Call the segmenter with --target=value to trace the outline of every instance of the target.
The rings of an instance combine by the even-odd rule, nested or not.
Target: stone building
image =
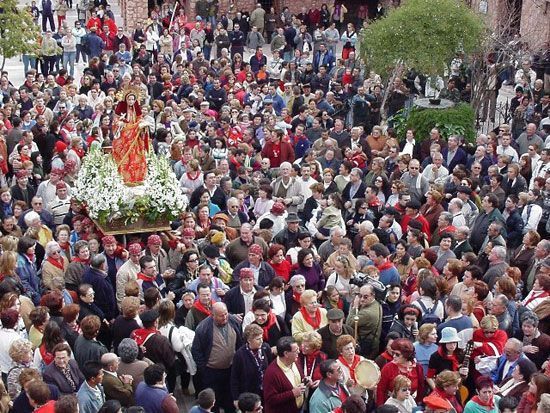
[[[521,36],[523,41],[527,42],[532,50],[539,50],[545,47],[550,47],[550,0],[464,0],[474,9],[487,16],[489,25],[494,25],[497,19],[504,18],[508,10],[516,10],[521,16],[517,23],[516,29]],[[135,21],[146,19],[148,0],[120,0],[122,13],[129,31],[135,27]],[[302,7],[320,9],[323,3],[330,4],[330,0],[308,0],[300,2],[292,0],[259,0],[259,1],[267,11],[272,5],[279,13],[284,7],[288,7],[292,13],[299,13]],[[258,2],[257,0],[219,0],[219,11],[252,11]],[[342,0],[348,10],[346,20],[353,21],[356,17],[357,10],[361,4],[371,7],[376,7],[377,0]],[[186,15],[191,19],[195,17],[196,0],[187,0],[185,3]],[[391,4],[392,0],[380,0],[385,7]],[[399,3],[399,0],[393,1]]]

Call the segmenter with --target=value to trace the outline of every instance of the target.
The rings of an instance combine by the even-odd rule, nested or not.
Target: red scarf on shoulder
[[[47,263],[48,262],[57,268],[61,270],[64,270],[64,260],[62,259],[58,260],[52,257],[48,257],[47,259]]]
[[[139,346],[143,345],[149,336],[153,334],[159,334],[161,333],[157,330],[153,328],[141,328],[133,331],[131,335],[131,338],[135,340],[138,345]]]
[[[361,360],[360,356],[356,355],[354,355],[354,357],[353,361],[351,365],[346,361],[342,355],[341,354],[338,358],[338,362],[339,361],[350,370],[350,378],[355,381],[356,381],[355,374],[355,369]]]
[[[272,311],[270,311],[266,322],[264,325],[260,325],[261,328],[262,326],[263,332],[263,340],[266,341],[268,340],[268,332],[271,327],[277,323],[276,316]]]
[[[46,344],[41,344],[39,348],[39,351],[43,361],[45,365],[48,365],[52,363],[54,359],[54,355],[46,350],[45,345]]]
[[[84,260],[77,256],[76,256],[72,258],[72,262],[76,262],[81,263],[85,265],[89,265],[90,260]]]
[[[490,410],[494,409],[494,400],[493,396],[488,403],[481,401],[481,400],[478,395],[475,395],[471,400],[477,404],[481,406],[487,407],[488,410]]]
[[[206,308],[200,301],[196,301],[193,306],[199,311],[202,313],[207,315],[208,316],[212,315],[211,314],[211,309]],[[211,307],[214,303],[214,302],[213,300],[211,303]]]
[[[440,345],[437,351],[442,358],[451,361],[452,365],[452,371],[458,371],[458,360],[455,354],[453,353],[452,355],[448,355],[446,351],[444,351],[444,344]]]
[[[320,327],[321,319],[321,313],[319,308],[316,309],[315,316],[311,317],[307,311],[303,306],[300,310],[300,311],[304,319],[308,324],[312,326],[314,330],[316,330]]]

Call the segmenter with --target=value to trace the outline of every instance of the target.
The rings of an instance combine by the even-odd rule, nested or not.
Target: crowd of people
[[[150,4],[150,17],[129,34],[105,1],[77,2],[78,20],[70,28],[66,16],[73,2],[43,0],[28,9],[43,32],[39,55],[22,55],[26,79],[16,86],[7,72],[0,74],[0,107],[0,412],[178,412],[185,396],[196,396],[193,412],[360,412],[542,413],[550,411],[550,118],[550,89],[544,90],[544,73],[534,71],[527,56],[514,73],[516,109],[524,114],[469,143],[460,136],[444,136],[435,125],[427,137],[410,130],[402,137],[383,121],[421,96],[429,96],[433,82],[406,72],[389,86],[387,104],[383,107],[384,83],[358,59],[362,27],[385,13],[381,5],[361,8],[355,20],[346,18],[347,9],[339,2],[296,14],[257,7],[249,13],[220,10],[216,1],[198,0],[195,19],[188,19],[182,6],[172,16],[163,5]],[[145,120],[147,138],[156,155],[168,158],[189,206],[167,232],[105,235],[87,215],[86,206],[71,195],[78,172],[91,146],[116,147],[120,129],[131,117],[116,110],[120,102],[130,102],[133,123]],[[467,62],[457,54],[439,96],[456,102],[469,100]]]

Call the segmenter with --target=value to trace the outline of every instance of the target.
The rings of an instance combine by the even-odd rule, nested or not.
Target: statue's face
[[[130,95],[127,96],[126,101],[128,106],[133,106],[136,101],[136,100],[135,96],[130,94]]]

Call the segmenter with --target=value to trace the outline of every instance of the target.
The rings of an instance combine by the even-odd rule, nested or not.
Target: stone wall
[[[138,21],[145,22],[148,16],[148,0],[119,0],[121,12],[123,18],[125,23],[125,27],[127,32],[132,32],[135,28]]]

